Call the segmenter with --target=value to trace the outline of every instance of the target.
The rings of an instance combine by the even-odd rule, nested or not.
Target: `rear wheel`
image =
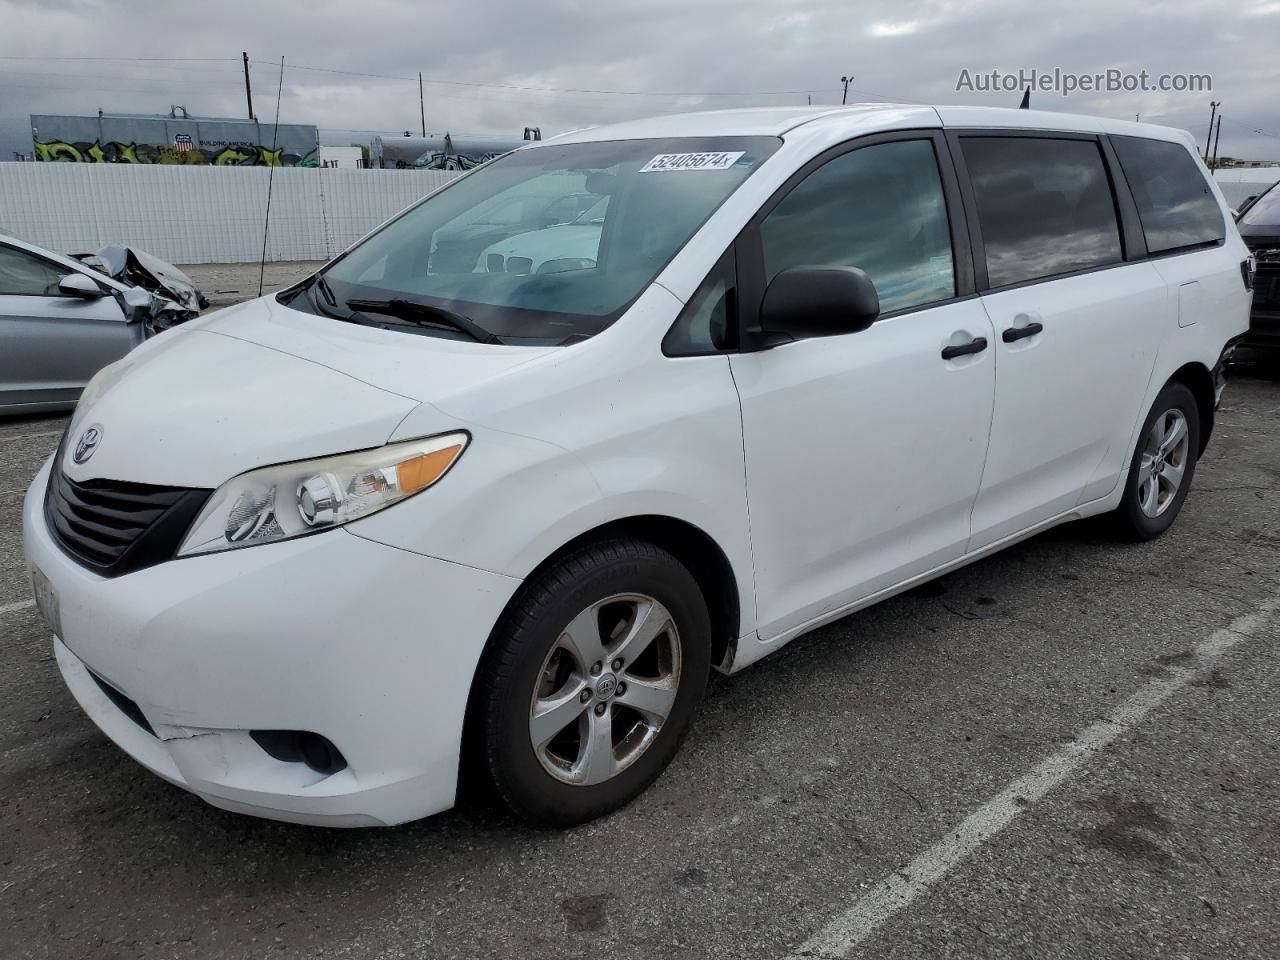
[[[1174,523],[1187,494],[1195,469],[1199,446],[1200,426],[1198,405],[1190,389],[1180,382],[1167,384],[1157,398],[1144,424],[1132,459],[1124,494],[1115,514],[1118,530],[1129,539],[1148,540],[1160,536]]]
[[[652,545],[636,540],[616,540],[589,546],[568,555],[530,581],[500,626],[481,667],[478,712],[489,773],[503,799],[519,815],[538,824],[571,825],[598,817],[627,803],[656,779],[676,752],[704,690],[710,665],[710,628],[705,602],[694,578],[676,558]]]

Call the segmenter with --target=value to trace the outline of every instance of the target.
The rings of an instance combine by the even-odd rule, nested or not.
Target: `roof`
[[[557,143],[695,136],[781,136],[800,126],[826,124],[841,126],[863,126],[878,114],[919,115],[923,112],[933,113],[936,125],[948,127],[1035,128],[1138,136],[1192,143],[1189,133],[1169,127],[1107,118],[1038,110],[974,106],[934,106],[879,103],[859,103],[845,106],[818,105],[746,108],[684,113],[623,122],[578,130],[541,142]]]

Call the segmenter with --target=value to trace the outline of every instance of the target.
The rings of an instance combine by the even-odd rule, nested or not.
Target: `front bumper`
[[[61,630],[54,649],[66,684],[87,714],[116,744],[153,772],[222,808],[295,822],[339,826],[389,825],[441,812],[454,802],[464,713],[474,671],[489,631],[520,581],[371,542],[344,529],[276,544],[175,560],[112,579],[102,579],[67,557],[50,537],[41,508],[50,467],[45,464],[26,496],[23,513],[26,562],[44,575],[57,598]],[[274,759],[249,734],[256,729],[318,732],[336,745],[348,762],[344,770],[324,775],[302,763]]]

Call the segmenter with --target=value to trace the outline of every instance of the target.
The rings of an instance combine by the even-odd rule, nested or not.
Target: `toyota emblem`
[[[100,424],[95,424],[88,427],[80,436],[76,444],[73,454],[73,461],[77,464],[83,464],[91,458],[102,440],[103,428]]]

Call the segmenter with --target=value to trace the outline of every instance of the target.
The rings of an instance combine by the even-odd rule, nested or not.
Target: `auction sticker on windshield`
[[[654,172],[700,170],[722,170],[730,168],[746,151],[731,152],[691,153],[662,154],[655,156],[642,167],[639,172]]]

